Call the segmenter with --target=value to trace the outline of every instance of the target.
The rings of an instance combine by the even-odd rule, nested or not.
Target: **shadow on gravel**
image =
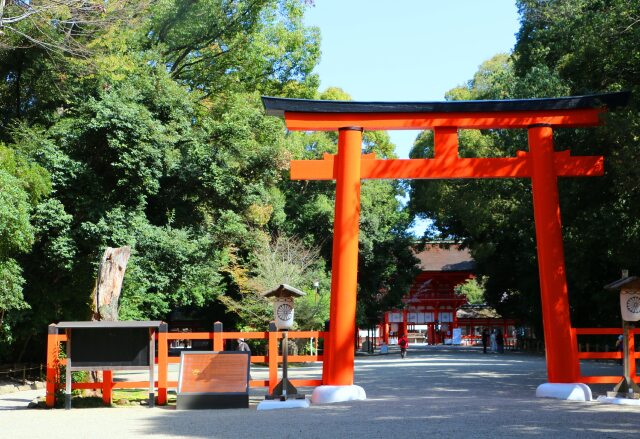
[[[605,405],[593,402],[581,403],[535,398],[535,388],[546,380],[546,365],[543,357],[511,352],[503,354],[484,354],[478,349],[460,349],[429,346],[411,349],[404,360],[397,355],[357,356],[355,382],[367,391],[367,400],[324,405],[313,405],[308,409],[257,411],[253,403],[259,399],[253,398],[251,409],[186,411],[162,409],[162,415],[149,419],[144,429],[149,436],[156,434],[197,438],[231,438],[248,437],[271,438],[319,438],[332,437],[365,438],[458,437],[462,438],[527,437],[597,437],[626,438],[637,437],[640,411],[637,407]],[[593,366],[604,374],[617,373],[615,364],[602,364]]]

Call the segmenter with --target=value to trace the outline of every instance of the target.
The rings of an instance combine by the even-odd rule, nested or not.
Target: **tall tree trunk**
[[[119,300],[125,272],[130,255],[131,250],[129,246],[124,247],[116,248],[108,247],[103,254],[99,270],[95,288],[92,294],[92,314],[91,319],[95,321],[101,320],[112,321],[118,321]]]
[[[130,246],[115,248],[107,247],[102,257],[95,286],[91,296],[92,302],[91,321],[118,321],[119,301],[120,295],[126,268],[130,255]],[[101,371],[92,371],[89,380],[93,382],[102,382],[103,378]],[[84,392],[85,396],[97,396],[100,392],[95,390]]]

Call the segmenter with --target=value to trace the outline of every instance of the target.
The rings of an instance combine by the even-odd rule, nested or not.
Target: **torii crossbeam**
[[[336,204],[335,208],[329,341],[325,345],[325,365],[323,383],[328,385],[349,386],[353,384],[354,341],[357,280],[358,244],[361,179],[531,178],[548,376],[550,383],[572,383],[578,381],[579,371],[576,341],[571,330],[563,248],[557,177],[599,176],[603,174],[603,156],[571,156],[569,151],[554,152],[552,129],[563,127],[590,127],[602,124],[601,115],[609,109],[626,105],[630,94],[622,92],[606,94],[558,98],[491,101],[468,101],[413,103],[322,101],[262,97],[267,114],[284,117],[288,130],[307,131],[339,131],[337,155],[325,155],[322,160],[291,161],[291,179],[336,180]],[[399,129],[428,129],[434,131],[435,157],[430,159],[380,160],[371,154],[361,155],[362,130],[395,130]],[[528,152],[519,151],[514,158],[460,158],[458,154],[458,129],[508,129],[523,128],[528,130]]]

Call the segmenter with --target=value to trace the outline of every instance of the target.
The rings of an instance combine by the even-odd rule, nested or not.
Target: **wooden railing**
[[[636,382],[640,379],[637,374],[636,360],[640,358],[640,354],[635,347],[635,336],[640,334],[640,329],[630,329],[627,342],[629,347],[629,355],[630,361],[629,366],[630,378]],[[622,352],[616,350],[608,352],[600,352],[586,351],[578,352],[578,360],[622,360],[623,356]],[[600,335],[620,336],[623,332],[621,328],[571,328],[576,336]],[[581,375],[579,378],[579,382],[587,384],[614,384],[619,382],[623,377],[622,375],[606,376],[585,376]],[[581,342],[577,346],[582,347]]]
[[[279,352],[279,341],[284,334],[272,327],[270,331],[258,332],[223,332],[221,322],[215,322],[213,332],[167,332],[165,328],[156,333],[157,345],[157,380],[154,384],[158,391],[158,404],[163,405],[167,403],[167,389],[178,387],[178,381],[168,381],[168,374],[169,364],[180,362],[180,357],[169,357],[169,344],[171,340],[212,340],[213,351],[223,351],[226,340],[250,339],[267,341],[267,355],[251,355],[251,363],[264,363],[268,365],[268,379],[250,379],[250,387],[268,387],[270,394],[278,383],[278,368],[283,359]],[[66,360],[59,355],[61,344],[67,342],[67,334],[48,333],[47,362],[47,406],[52,407],[55,402],[55,391],[64,387],[60,380],[60,367],[66,365]],[[113,371],[103,370],[103,382],[72,383],[72,389],[101,389],[103,396],[103,400],[107,403],[111,403],[112,389],[149,388],[149,381],[135,381],[113,382]],[[288,339],[295,339],[316,338],[324,340],[328,336],[328,332],[320,331],[288,331]],[[288,355],[288,363],[323,362],[323,355]],[[288,378],[294,386],[317,386],[322,384],[323,379],[304,379]]]
[[[461,344],[464,346],[473,346],[482,345],[482,337],[478,335],[461,335]],[[514,350],[518,349],[517,342],[516,338],[512,337],[504,337],[504,349],[509,350]],[[490,347],[490,341],[489,339],[488,347]],[[522,346],[519,348],[522,349]]]

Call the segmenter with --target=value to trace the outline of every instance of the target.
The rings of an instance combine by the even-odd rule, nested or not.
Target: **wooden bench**
[[[192,409],[249,408],[250,352],[244,351],[220,352],[181,352],[177,399],[177,410]]]

